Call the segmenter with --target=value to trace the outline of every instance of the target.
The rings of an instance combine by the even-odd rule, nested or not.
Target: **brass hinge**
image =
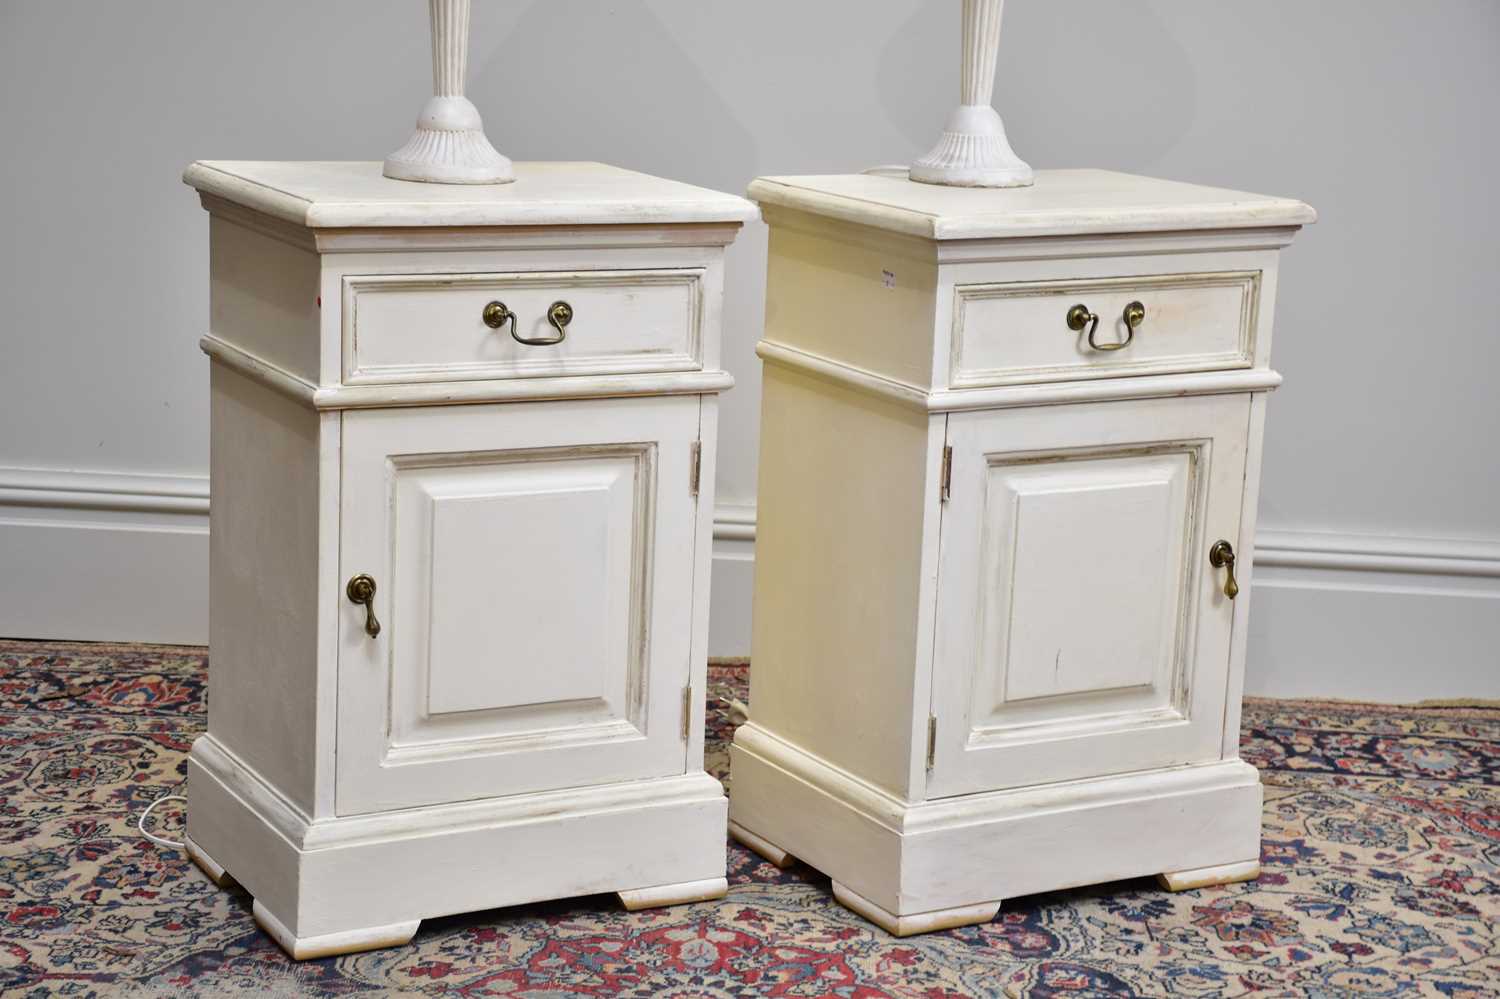
[[[946,445],[943,454],[941,476],[940,497],[943,502],[949,500],[951,493],[952,463],[953,459],[953,449],[951,445]]]
[[[934,768],[937,733],[937,720],[935,716],[930,716],[927,729],[926,762],[926,769],[930,770]]]
[[[702,447],[701,441],[694,441],[691,446],[690,494],[694,496],[699,496],[701,471]]]
[[[683,688],[681,726],[681,739],[685,741],[690,737],[693,702],[693,687],[689,685]]]

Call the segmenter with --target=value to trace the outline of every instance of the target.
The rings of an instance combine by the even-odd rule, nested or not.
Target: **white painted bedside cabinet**
[[[852,176],[765,178],[750,187],[771,228],[764,366],[750,713],[732,746],[731,833],[778,863],[794,855],[831,876],[838,900],[897,935],[990,920],[1003,898],[1154,873],[1173,889],[1252,878],[1258,873],[1261,791],[1256,770],[1237,758],[1249,574],[1266,397],[1281,379],[1268,365],[1279,252],[1315,214],[1304,203],[1098,171],[1039,171],[1034,188],[989,190],[920,185],[891,170]]]
[[[208,733],[194,743],[189,763],[188,852],[221,884],[232,877],[253,894],[256,920],[297,959],[406,942],[424,917],[560,897],[616,891],[630,909],[717,897],[725,892],[723,788],[701,766],[717,393],[731,386],[719,354],[724,249],[756,208],[743,199],[594,163],[517,164],[517,182],[492,188],[388,181],[377,163],[202,162],[185,173],[211,215],[211,325],[201,344],[212,360],[211,651]]]

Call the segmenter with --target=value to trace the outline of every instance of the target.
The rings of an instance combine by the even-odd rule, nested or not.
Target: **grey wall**
[[[1287,254],[1278,313],[1276,365],[1288,378],[1270,409],[1262,523],[1286,531],[1472,540],[1486,559],[1500,552],[1500,410],[1494,385],[1500,354],[1494,302],[1500,265],[1495,164],[1500,161],[1500,4],[1490,0],[1263,0],[1255,4],[1198,0],[1010,0],[996,96],[1016,149],[1036,167],[1097,166],[1303,198],[1322,215]],[[0,466],[196,475],[206,472],[206,363],[194,344],[206,321],[206,218],[177,177],[192,158],[378,159],[404,139],[429,85],[425,5],[415,0],[155,0],[149,3],[0,0],[0,302],[4,302],[5,360],[0,369]],[[695,1],[476,0],[470,90],[497,145],[516,159],[598,159],[739,193],[756,174],[846,171],[909,160],[929,145],[956,92],[957,3],[950,0]],[[755,224],[731,253],[726,360],[740,384],[725,400],[719,490],[727,503],[753,503],[758,366],[752,351],[762,313],[765,235]]]

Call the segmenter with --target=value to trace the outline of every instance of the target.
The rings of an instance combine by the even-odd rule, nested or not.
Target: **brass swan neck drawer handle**
[[[350,601],[357,605],[364,605],[366,612],[365,631],[372,638],[379,636],[381,627],[373,612],[373,599],[376,589],[375,581],[370,575],[361,573],[350,578],[346,587],[346,593]]]
[[[1070,308],[1066,316],[1067,326],[1076,333],[1088,328],[1087,338],[1089,346],[1096,351],[1107,352],[1120,350],[1130,345],[1136,329],[1144,322],[1146,311],[1142,302],[1133,301],[1125,307],[1122,317],[1128,334],[1123,341],[1113,344],[1099,343],[1096,338],[1100,318],[1083,304],[1077,304]]]
[[[531,338],[520,335],[516,325],[516,314],[500,301],[492,301],[486,305],[482,313],[482,318],[486,325],[494,329],[501,329],[508,321],[512,338],[522,344],[530,346],[547,346],[561,343],[566,337],[567,327],[574,317],[574,311],[571,305],[564,301],[556,301],[548,308],[547,319],[551,326],[557,330],[557,335],[552,337]]]
[[[1235,569],[1236,557],[1230,541],[1225,540],[1219,540],[1211,548],[1209,554],[1210,565],[1215,568],[1226,568],[1227,576],[1223,589],[1225,596],[1232,600],[1238,595],[1239,588],[1235,578]]]

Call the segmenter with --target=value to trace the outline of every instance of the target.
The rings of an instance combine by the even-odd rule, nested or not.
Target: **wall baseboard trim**
[[[147,513],[208,515],[209,484],[206,476],[181,476],[7,467],[0,467],[0,517],[6,508],[132,511]]]
[[[1255,566],[1268,568],[1371,572],[1423,576],[1459,576],[1500,579],[1500,541],[1473,539],[1462,540],[1263,529],[1256,535]]]
[[[1266,528],[1256,538],[1246,690],[1261,696],[1324,696],[1400,702],[1446,697],[1500,697],[1500,540],[1446,539]],[[9,637],[202,644],[207,640],[208,481],[206,477],[0,467],[0,634]],[[753,504],[724,503],[715,508],[710,655],[736,657],[749,655],[756,510]]]
[[[1496,698],[1500,689],[1500,542],[1486,539],[1453,539],[1262,529],[1256,539],[1246,677],[1246,693],[1267,696],[1323,696],[1405,703],[1434,698]]]
[[[751,542],[755,541],[756,521],[756,509],[754,505],[736,504],[719,504],[714,510],[713,536],[716,541],[730,541]]]
[[[202,644],[207,641],[208,485],[206,477],[0,467],[0,636],[26,638]]]

